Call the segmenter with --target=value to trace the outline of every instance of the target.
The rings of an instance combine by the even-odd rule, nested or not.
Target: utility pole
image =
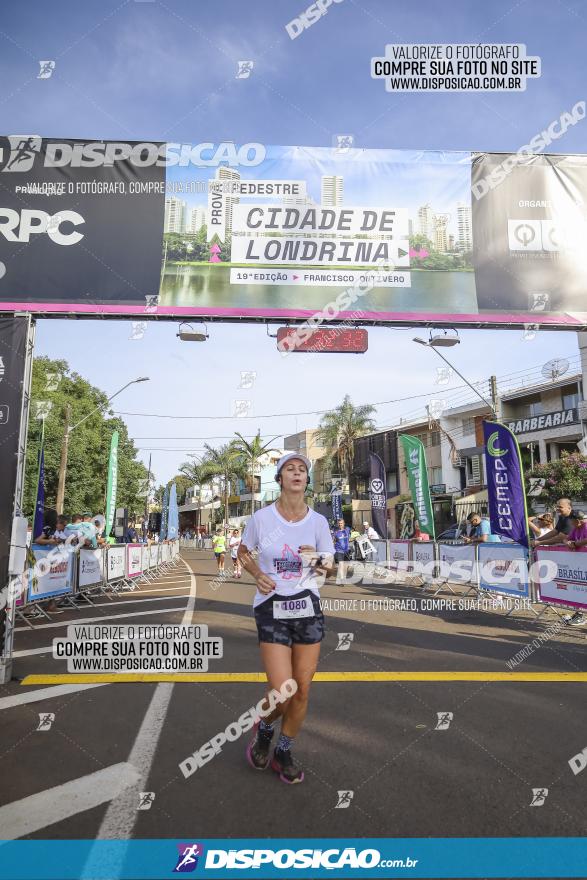
[[[71,407],[68,403],[65,407],[65,418],[64,431],[59,472],[58,484],[56,502],[57,514],[63,514],[65,485],[68,451],[69,436],[70,432],[69,427],[69,423],[71,416]]]
[[[491,400],[496,420],[498,421],[501,419],[500,402],[498,394],[497,385],[497,379],[493,374],[490,378],[490,386]]]

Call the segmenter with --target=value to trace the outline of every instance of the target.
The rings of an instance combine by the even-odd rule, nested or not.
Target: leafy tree
[[[410,248],[417,250],[426,249],[430,254],[434,249],[434,245],[430,238],[420,233],[410,235],[409,240]]]
[[[543,502],[550,506],[559,498],[566,497],[583,501],[587,501],[587,457],[577,452],[569,453],[562,450],[560,459],[536,466],[527,476],[546,479],[545,486],[540,495],[535,498],[536,501]]]
[[[235,447],[234,441],[216,449],[205,443],[204,447],[210,476],[217,476],[221,478],[224,498],[224,518],[228,523],[228,500],[231,488],[235,485],[237,479],[246,477],[247,469],[240,451]]]
[[[69,516],[87,509],[94,513],[104,512],[108,463],[111,438],[114,430],[119,430],[117,505],[128,507],[133,514],[144,509],[144,488],[148,469],[136,459],[137,451],[122,420],[111,415],[106,394],[92,385],[75,372],[71,372],[66,361],[39,357],[34,359],[31,389],[31,412],[29,422],[24,499],[24,512],[30,519],[34,512],[42,422],[37,417],[37,404],[50,405],[50,410],[45,420],[45,504],[48,509],[55,509],[60,465],[64,434],[66,407],[70,411],[69,425],[73,426],[91,412],[90,416],[70,434],[65,486],[64,513]]]
[[[208,461],[205,458],[199,461],[192,455],[191,460],[183,463],[180,467],[180,473],[184,478],[188,480],[188,488],[192,486],[198,486],[200,490],[198,494],[198,526],[201,522],[201,488],[209,482],[212,474]]]
[[[255,503],[254,492],[255,474],[258,461],[262,456],[268,452],[278,452],[279,450],[275,448],[271,448],[270,444],[277,438],[275,437],[265,443],[261,439],[260,430],[258,430],[252,441],[247,441],[239,432],[235,432],[237,436],[238,440],[234,441],[234,448],[238,450],[249,473],[251,490],[252,505],[251,509],[253,514],[255,511]]]
[[[353,479],[354,446],[356,439],[367,434],[375,429],[375,423],[371,415],[375,412],[375,407],[368,405],[354,406],[351,401],[349,395],[345,395],[342,404],[333,410],[324,414],[321,419],[316,437],[325,447],[327,460],[326,464],[331,465],[336,460],[351,487],[351,492],[355,493],[351,484]]]

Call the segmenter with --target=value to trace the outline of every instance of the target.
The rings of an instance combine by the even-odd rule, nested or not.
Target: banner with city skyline
[[[587,263],[579,250],[587,223],[587,157],[371,149],[220,144],[113,143],[9,136],[0,138],[0,311],[24,310],[38,313],[110,314],[128,317],[302,320],[324,311],[324,320],[417,324],[506,325],[536,324],[577,328],[587,324],[583,292],[587,287]]]

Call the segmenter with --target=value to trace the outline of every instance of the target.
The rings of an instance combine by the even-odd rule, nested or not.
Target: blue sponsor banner
[[[36,563],[42,560],[47,560],[47,566],[40,571],[36,566],[29,569],[28,576],[28,601],[33,602],[73,592],[74,558],[77,558],[77,554],[71,550],[63,549],[59,552],[58,546],[38,545],[33,544],[31,548]]]
[[[481,589],[488,591],[529,598],[529,554],[526,548],[518,544],[510,544],[485,542],[479,544],[477,549],[478,555],[479,584]]]
[[[485,462],[488,493],[489,515],[492,533],[503,536],[526,547],[529,547],[528,524],[521,457],[516,436],[502,423],[483,421]]]
[[[0,880],[145,880],[156,880],[180,876],[230,878],[249,877],[311,880],[318,877],[397,878],[587,878],[587,838],[565,837],[507,838],[260,839],[102,840],[20,840],[0,843]],[[296,863],[314,867],[295,867]]]

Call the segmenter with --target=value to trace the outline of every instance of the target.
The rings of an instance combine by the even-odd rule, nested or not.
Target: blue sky
[[[305,1],[221,0],[214,2],[63,2],[4,5],[0,30],[0,100],[3,133],[40,134],[51,137],[222,142],[331,146],[333,135],[351,132],[360,148],[513,151],[586,96],[585,34],[587,11],[583,3],[551,0],[440,3],[373,0],[344,0],[293,41],[284,26],[306,7]],[[304,412],[335,406],[347,391],[357,403],[424,395],[416,400],[378,408],[378,424],[387,425],[439,395],[435,380],[439,360],[410,341],[416,330],[370,329],[370,351],[364,356],[279,357],[263,325],[209,325],[211,339],[205,344],[180,343],[176,323],[150,323],[143,339],[131,340],[129,323],[105,321],[40,321],[37,336],[37,352],[67,359],[73,368],[111,394],[133,377],[148,374],[152,380],[117,397],[119,410],[164,415],[223,416],[196,420],[131,416],[127,421],[145,460],[153,446],[196,451],[204,442],[187,437],[228,437],[235,430],[253,434],[258,426],[266,437],[316,425],[318,415],[258,419],[263,414]],[[370,59],[391,43],[524,42],[529,54],[542,57],[542,75],[519,94],[387,94],[382,81],[370,78]],[[461,331],[461,346],[452,352],[456,365],[473,379],[527,371],[538,379],[540,365],[552,356],[577,356],[576,334],[540,331],[534,340],[523,340],[521,331]],[[570,128],[554,146],[557,152],[587,152],[587,120]],[[155,474],[160,481],[171,477],[187,452],[153,451]],[[48,80],[37,79],[38,60],[56,60],[55,74]],[[235,399],[250,400],[249,419],[231,418]],[[251,389],[238,389],[241,371],[257,371],[256,380]],[[237,62],[255,61],[250,78],[236,79]]]

